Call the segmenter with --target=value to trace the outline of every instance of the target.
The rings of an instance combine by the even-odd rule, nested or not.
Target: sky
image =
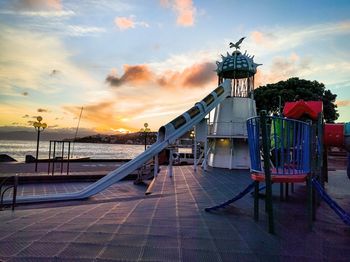
[[[127,131],[138,131],[147,122],[152,131],[157,129],[188,109],[214,89],[217,83],[215,60],[221,60],[221,54],[234,51],[228,47],[230,42],[235,42],[242,37],[246,37],[240,48],[254,56],[255,63],[261,63],[256,76],[255,87],[295,77],[321,82],[336,95],[339,115],[338,122],[350,122],[350,2],[337,0],[325,1],[233,0],[203,1],[179,0],[119,0],[0,0],[0,126],[4,129],[30,127],[39,114],[50,129],[75,129],[83,106],[80,128],[110,134]]]

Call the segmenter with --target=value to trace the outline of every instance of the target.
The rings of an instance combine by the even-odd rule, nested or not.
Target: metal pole
[[[61,159],[61,175],[63,172],[63,168],[64,154],[64,146],[65,142],[63,140],[62,144],[62,148]]]
[[[72,157],[73,159],[73,155],[75,143],[77,136],[79,127],[82,114],[83,110],[83,106],[81,109],[81,110],[77,126],[73,142],[74,142],[73,144],[72,153]]]
[[[158,154],[155,155],[154,164],[154,177],[157,177],[158,175],[159,163],[159,159]]]
[[[347,155],[347,175],[350,180],[350,152],[348,152]],[[328,176],[327,177],[328,179]]]
[[[14,177],[14,183],[13,194],[13,198],[12,211],[14,211],[16,204],[17,193],[18,179],[18,175],[17,173]]]
[[[207,159],[208,155],[207,157],[208,145],[208,138],[206,137],[204,144],[204,151],[203,162],[202,167],[203,167],[206,172],[207,170]]]
[[[53,153],[53,157],[52,170],[52,175],[54,175],[55,163],[55,159],[56,155],[55,157],[56,151],[56,141],[53,141],[54,145]]]
[[[173,150],[171,147],[169,150],[169,160],[168,169],[168,173],[169,177],[172,177],[173,175]]]
[[[233,167],[233,162],[234,146],[234,142],[233,138],[229,138],[230,148],[230,165],[229,169],[232,169]],[[229,134],[232,134],[232,130],[231,133]]]
[[[35,170],[35,172],[37,172],[38,160],[39,145],[40,133],[40,127],[36,130],[38,131],[37,134],[37,142],[36,155]]]
[[[328,147],[326,146],[324,146],[323,151],[323,172],[324,182],[327,182],[328,184]],[[348,176],[350,176],[349,174],[349,170],[348,172]],[[350,163],[349,161],[348,163]],[[349,160],[350,162],[350,159]]]
[[[274,221],[273,216],[272,195],[272,183],[271,179],[270,160],[269,154],[270,150],[270,141],[268,135],[267,125],[266,118],[266,110],[265,112],[264,110],[260,112],[260,117],[262,133],[263,156],[264,162],[264,168],[266,187],[266,207],[268,215],[268,219],[269,233],[274,234]]]
[[[70,153],[71,143],[69,140],[68,145],[68,151],[67,166],[67,175],[69,175],[70,160]],[[75,143],[76,142],[74,142],[73,147]]]
[[[316,178],[317,179],[315,175],[316,163],[317,159],[315,154],[316,150],[316,135],[315,128],[316,130],[316,125],[311,122],[313,121],[308,121],[310,125],[309,140],[309,146],[310,144],[309,153],[310,169],[309,180],[308,191],[308,195],[309,225],[310,230],[312,230],[313,226],[313,222],[315,219],[316,212],[315,207],[315,192],[312,185],[312,178]]]
[[[193,148],[194,152],[194,171],[197,172],[197,147],[196,132],[196,126],[194,126],[194,150]]]
[[[323,167],[323,160],[324,142],[323,144],[324,129],[323,116],[321,112],[318,116],[318,120],[317,133],[319,144],[320,151],[318,157],[317,155],[318,162],[317,166],[318,170],[318,173],[320,177],[320,181],[322,185],[323,189],[325,185]]]
[[[50,174],[50,170],[51,156],[51,139],[49,142],[49,149],[48,164],[48,176]]]
[[[144,150],[146,150],[147,144],[147,133],[145,129],[144,134]]]

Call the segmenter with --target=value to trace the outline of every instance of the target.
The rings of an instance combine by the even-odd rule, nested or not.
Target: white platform
[[[249,117],[256,116],[256,109],[255,102],[252,98],[230,97],[224,100],[217,108],[214,117],[214,122],[210,123],[208,137],[210,140],[211,149],[208,156],[208,162],[209,166],[222,168],[237,169],[246,169],[250,168],[250,162],[248,145],[247,140],[247,136],[246,121]]]

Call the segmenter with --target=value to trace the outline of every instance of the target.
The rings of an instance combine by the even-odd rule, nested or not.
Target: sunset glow
[[[256,86],[296,77],[321,82],[334,93],[338,95],[337,104],[340,115],[339,122],[350,121],[350,22],[349,18],[350,6],[349,1],[325,1],[308,3],[303,1],[214,1],[171,0],[149,1],[98,1],[30,0],[14,1],[0,1],[0,127],[29,127],[38,115],[42,116],[49,129],[76,128],[82,106],[83,110],[80,127],[103,133],[123,133],[140,130],[146,121],[152,130],[156,130],[201,99],[216,86],[215,60],[221,60],[220,55],[231,51],[228,44],[246,36],[241,49],[255,55],[255,61],[262,64],[256,76]]]

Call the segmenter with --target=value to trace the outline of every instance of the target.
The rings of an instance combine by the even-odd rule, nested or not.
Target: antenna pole
[[[73,142],[72,153],[71,152],[71,157],[73,157],[73,156],[75,141],[77,137],[79,127],[82,114],[83,110],[83,107],[81,107],[80,115],[79,118],[75,134]]]

